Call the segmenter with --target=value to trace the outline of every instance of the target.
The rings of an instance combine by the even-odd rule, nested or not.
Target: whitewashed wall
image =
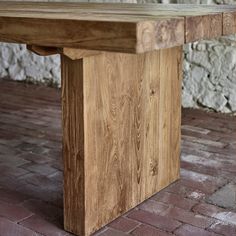
[[[203,107],[212,109],[221,112],[236,112],[236,38],[234,36],[212,41],[204,41],[186,45],[184,47],[184,60],[183,67],[184,71],[183,88],[183,107],[193,107],[198,108]],[[60,60],[59,56],[45,57],[39,57],[27,51],[24,45],[0,44],[0,77],[9,77],[15,80],[26,80],[36,82],[42,82],[51,85],[60,86]],[[184,3],[191,3],[198,4],[205,3],[210,4],[233,3],[233,0],[224,1],[218,0],[162,0],[163,3],[173,2]],[[158,2],[158,0],[138,0],[138,2]],[[128,0],[123,2],[130,2],[135,3],[137,0]],[[110,2],[120,2],[119,0],[107,0]]]

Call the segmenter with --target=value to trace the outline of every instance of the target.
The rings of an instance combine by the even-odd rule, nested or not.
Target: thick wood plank
[[[152,51],[156,49],[168,48],[170,47],[182,45],[185,40],[184,33],[183,35],[184,29],[184,22],[178,19],[174,20],[174,19],[169,20],[165,19],[157,21],[147,21],[139,22],[137,26],[137,40],[136,52],[139,53]]]
[[[81,12],[85,10],[90,13],[114,14],[114,15],[118,14],[124,16],[125,14],[130,15],[162,15],[160,14],[167,15],[183,16],[192,15],[201,15],[204,13],[208,14],[212,13],[216,13],[231,12],[235,11],[236,6],[228,4],[228,5],[193,4],[165,4],[149,3],[141,4],[119,3],[108,3],[74,2],[47,2],[49,1],[41,2],[19,1],[15,2],[9,1],[2,1],[1,4],[1,10],[10,12],[11,11],[15,11],[23,13],[26,9],[29,14],[38,13],[51,13],[57,14]],[[56,14],[51,17],[57,16]]]
[[[83,61],[82,60],[73,61],[63,55],[61,59],[62,61],[62,115],[63,137],[64,174],[64,227],[74,233],[81,235],[85,235],[85,203],[84,205],[85,197],[85,166],[84,134],[84,119],[83,112],[84,114],[83,93]],[[76,229],[76,231],[72,230]]]
[[[223,22],[222,15],[220,14],[208,14],[210,15],[198,16],[187,16],[186,19],[186,28],[185,26],[186,32],[186,37],[185,42],[187,43],[196,41],[202,39],[209,39],[219,37],[223,35],[223,26],[222,28]]]
[[[221,6],[173,4],[115,4],[83,3],[29,2],[0,2],[0,41],[23,43],[42,46],[64,48],[64,47],[117,52],[139,53],[144,52],[181,45],[187,42],[191,42],[206,38],[213,38],[230,33],[236,33],[235,20],[233,16],[236,11],[236,6],[231,5]]]
[[[179,71],[181,64],[182,47],[176,47],[171,49],[165,49],[138,55],[115,53],[104,53],[74,61],[63,56],[63,104],[64,143],[65,181],[65,228],[69,231],[81,235],[89,235],[120,215],[141,202],[179,178],[180,133],[181,91],[181,79]]]
[[[16,43],[23,43],[42,46],[65,47],[79,47],[85,49],[91,49],[108,50],[132,52],[136,52],[136,23],[122,22],[108,22],[80,21],[79,24],[77,20],[66,21],[62,20],[32,19],[18,18],[10,17],[12,18],[0,17],[0,41]]]
[[[24,43],[49,47],[53,45],[53,47],[75,47],[83,49],[93,49],[107,51],[111,51],[135,53],[145,52],[139,46],[145,44],[149,51],[156,49],[178,45],[182,45],[184,42],[184,23],[183,19],[160,19],[156,21],[145,21],[138,23],[136,21],[132,22],[85,21],[70,20],[65,21],[62,19],[57,20],[51,19],[30,19],[30,21],[24,18],[12,18],[0,17],[0,22],[1,26],[0,31],[0,41],[18,43]],[[147,29],[142,26],[149,26]],[[164,39],[168,39],[166,43]]]
[[[180,156],[181,128],[181,110],[182,96],[181,98],[182,90],[182,56],[181,51],[176,48],[175,50],[162,50],[160,53],[160,59],[161,63],[160,68],[160,93],[159,122],[160,135],[159,142],[159,167],[160,185],[167,185],[179,176],[180,166],[180,162],[176,158]]]

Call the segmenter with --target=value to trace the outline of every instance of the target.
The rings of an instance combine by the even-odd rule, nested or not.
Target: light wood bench
[[[92,233],[178,179],[180,167],[181,109],[182,49],[183,44],[202,39],[209,39],[236,33],[236,6],[181,5],[135,4],[53,3],[12,2],[0,2],[0,42],[25,43],[29,50],[41,55],[61,54],[62,77],[63,139],[64,173],[64,225],[66,230],[81,236],[86,236]]]

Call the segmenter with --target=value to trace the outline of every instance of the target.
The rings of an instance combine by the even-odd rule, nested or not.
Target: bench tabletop
[[[168,47],[178,46],[189,42],[193,42],[202,39],[209,39],[236,33],[236,5],[213,5],[159,4],[90,3],[47,2],[0,2],[0,41],[52,47],[66,47],[117,52],[140,53]]]

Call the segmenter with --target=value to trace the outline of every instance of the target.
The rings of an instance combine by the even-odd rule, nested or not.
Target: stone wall
[[[236,111],[236,42],[232,36],[227,38],[222,38],[218,40],[210,41],[206,41],[185,45],[184,50],[185,59],[183,66],[184,70],[183,89],[183,107],[204,107],[213,109],[217,111],[228,113]]]
[[[236,113],[236,36],[231,36],[212,41],[203,41],[190,44],[184,46],[183,81],[183,107],[206,108],[221,112],[232,113]],[[60,86],[60,60],[59,56],[44,57],[40,57],[27,51],[24,45],[18,45],[1,43],[0,46],[0,77],[9,77],[16,80],[25,80],[35,82],[42,82],[51,85]],[[232,1],[210,0],[162,0],[163,3],[171,2],[176,3],[194,3],[198,4],[205,3],[215,3],[219,4],[224,3],[232,3]],[[138,0],[138,2],[158,2],[158,0]],[[119,0],[106,0],[110,2],[119,2]],[[127,0],[127,2],[136,2],[136,0]]]

